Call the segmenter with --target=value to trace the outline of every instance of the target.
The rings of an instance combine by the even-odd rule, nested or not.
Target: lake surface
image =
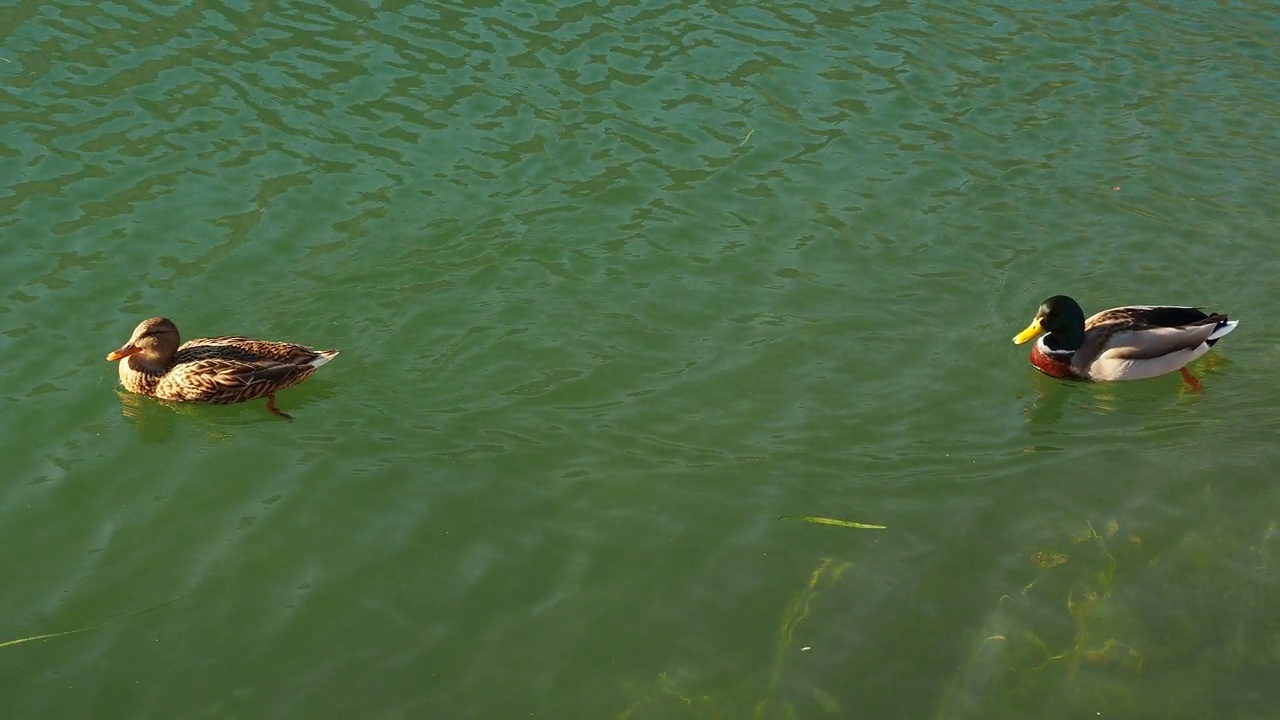
[[[1276,403],[1280,213],[1280,17],[1273,2],[994,3],[456,2],[450,3],[20,2],[0,6],[0,399],[0,718],[1272,718],[1280,701],[1280,411]],[[1011,341],[1047,295],[1073,294],[1089,311],[1126,303],[1196,304],[1233,314],[1240,328],[1193,368],[1205,392],[1191,392],[1176,375],[1128,385],[1070,385],[1038,375]],[[292,424],[253,404],[179,407],[124,394],[105,358],[143,318],[164,314],[189,337],[240,333],[342,350],[339,358],[277,398]],[[808,517],[886,526],[871,530],[807,521]]]

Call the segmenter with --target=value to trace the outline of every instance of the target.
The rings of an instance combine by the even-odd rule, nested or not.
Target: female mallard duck
[[[288,419],[293,419],[275,407],[274,393],[301,382],[339,353],[335,350],[316,351],[298,344],[265,341],[233,336],[195,339],[180,345],[179,333],[174,323],[167,318],[155,317],[139,323],[127,344],[107,355],[107,361],[118,362],[120,381],[127,390],[165,400],[225,404],[267,397],[267,410]]]
[[[1044,300],[1030,325],[1013,339],[1015,344],[1023,344],[1039,337],[1030,354],[1031,363],[1040,371],[1056,378],[1107,381],[1145,379],[1180,370],[1189,384],[1198,388],[1198,384],[1185,369],[1186,364],[1206,353],[1220,339],[1235,329],[1237,323],[1223,314],[1207,314],[1197,308],[1174,306],[1127,306],[1101,311],[1086,320],[1078,303],[1070,297],[1059,295]]]

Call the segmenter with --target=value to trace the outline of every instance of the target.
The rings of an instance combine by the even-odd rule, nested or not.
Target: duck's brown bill
[[[114,362],[137,353],[141,349],[131,344],[129,344],[109,353],[106,357],[106,361]]]

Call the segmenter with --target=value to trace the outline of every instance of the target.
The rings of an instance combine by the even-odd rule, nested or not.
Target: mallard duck
[[[1226,314],[1207,314],[1198,308],[1175,306],[1125,306],[1102,311],[1086,319],[1078,303],[1070,297],[1057,295],[1042,302],[1030,325],[1013,339],[1015,344],[1023,344],[1039,337],[1030,354],[1031,363],[1040,371],[1057,378],[1099,381],[1112,381],[1146,379],[1180,370],[1189,384],[1198,389],[1199,385],[1183,366],[1206,353],[1220,339],[1235,329],[1238,321],[1229,320]]]
[[[302,382],[319,367],[339,354],[336,350],[317,351],[297,344],[265,341],[235,336],[194,339],[180,345],[179,332],[172,320],[156,316],[138,324],[126,345],[106,355],[108,361],[117,362],[121,384],[129,391],[165,400],[223,404],[240,402],[266,397],[268,410],[287,419],[293,418],[275,407],[274,393]]]

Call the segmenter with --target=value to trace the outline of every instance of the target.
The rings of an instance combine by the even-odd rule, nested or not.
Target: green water
[[[1275,393],[1280,74],[1275,3],[567,3],[21,2],[0,7],[0,358],[0,644],[0,676],[0,718],[1273,718],[1280,691],[1280,504]],[[1206,392],[1187,392],[1177,376],[1118,386],[1071,386],[1037,375],[1011,341],[1044,297],[1065,291],[1092,310],[1129,302],[1203,304],[1241,319],[1239,330],[1193,367]],[[297,420],[284,423],[257,404],[181,408],[122,394],[104,354],[122,344],[138,320],[161,313],[189,335],[246,334],[341,349],[341,357],[277,400]],[[778,517],[819,516],[888,526],[857,530]]]

